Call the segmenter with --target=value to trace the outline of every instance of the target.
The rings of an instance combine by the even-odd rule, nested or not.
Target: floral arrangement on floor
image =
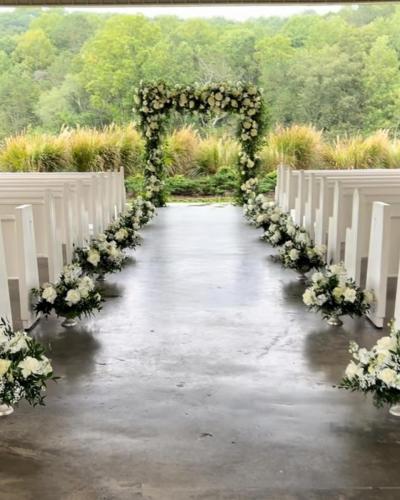
[[[150,83],[141,83],[135,95],[136,111],[139,117],[139,126],[145,140],[145,159],[146,199],[153,202],[157,206],[164,206],[166,196],[163,179],[164,173],[163,157],[161,147],[161,140],[167,118],[171,112],[185,112],[209,114],[220,113],[233,113],[239,115],[238,137],[241,147],[238,164],[240,182],[238,192],[238,197],[241,202],[245,202],[257,186],[257,181],[256,177],[259,161],[256,153],[262,142],[264,128],[266,124],[266,117],[261,90],[254,85],[241,83],[233,84],[225,82],[207,84],[202,86],[196,85],[180,85],[170,86],[162,81]]]
[[[130,226],[133,230],[138,230],[150,221],[154,217],[156,212],[156,208],[152,202],[144,199],[140,196],[133,201],[128,213],[124,216],[125,224]]]
[[[90,244],[85,246],[76,248],[74,254],[74,262],[78,264],[84,272],[90,275],[95,275],[102,278],[107,274],[116,272],[121,270],[125,259],[125,256],[115,240],[109,241],[107,238],[106,234],[101,234],[91,240]]]
[[[58,316],[71,320],[85,316],[89,316],[101,309],[101,305],[102,299],[100,294],[96,289],[94,282],[89,276],[83,274],[82,268],[76,264],[72,264],[65,267],[59,279],[56,283],[46,283],[38,289],[33,289],[33,294],[38,299],[34,307],[37,313],[41,313],[47,316],[53,312]]]
[[[278,207],[263,194],[252,197],[244,206],[244,214],[249,223],[258,228],[262,228],[266,231],[271,223],[279,222],[283,214],[282,210]]]
[[[21,399],[25,399],[30,404],[34,406],[38,404],[43,406],[45,397],[44,395],[47,380],[55,380],[52,367],[50,361],[45,355],[42,345],[30,337],[23,331],[14,332],[9,323],[1,317],[0,322],[0,412],[4,415],[11,413],[13,410],[9,407],[18,403]]]
[[[121,216],[118,220],[111,224],[106,230],[104,234],[106,235],[107,241],[111,242],[114,241],[119,249],[122,250],[129,248],[132,249],[136,248],[141,242],[141,236],[137,233],[137,229],[129,226],[129,220],[126,220],[126,216]]]
[[[275,247],[284,245],[287,241],[291,241],[299,231],[299,227],[295,225],[292,219],[285,212],[276,211],[273,215],[274,221],[271,221],[267,229],[263,234],[262,239],[267,242],[272,246]]]
[[[308,234],[304,229],[300,229],[296,233],[292,240],[287,241],[279,250],[279,255],[282,265],[286,268],[293,269],[303,274],[308,272],[313,269],[322,269],[325,265],[326,246],[320,245],[315,246]]]
[[[400,332],[392,323],[391,328],[390,335],[380,338],[370,351],[365,348],[360,348],[354,341],[350,345],[350,351],[353,359],[346,368],[345,375],[339,387],[353,391],[360,391],[366,393],[372,393],[374,404],[379,407],[385,404],[396,405],[400,404]],[[391,412],[400,417],[400,407],[398,407],[397,412],[393,411]]]
[[[339,318],[344,315],[355,316],[361,316],[368,312],[373,301],[373,293],[367,290],[362,291],[360,287],[356,284],[354,280],[347,277],[346,271],[343,265],[332,265],[327,267],[322,271],[314,273],[311,279],[311,284],[306,290],[303,295],[303,301],[309,309],[321,313],[324,319],[328,319],[328,323],[332,325],[338,325],[342,323]]]

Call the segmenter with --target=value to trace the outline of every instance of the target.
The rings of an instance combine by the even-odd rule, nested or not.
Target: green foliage
[[[0,150],[0,170],[7,171],[64,171],[68,170],[75,171],[89,171],[117,169],[123,166],[127,174],[137,171],[142,167],[143,141],[131,124],[125,127],[110,126],[100,131],[88,128],[66,129],[58,136],[54,136],[47,134],[23,134],[6,139],[3,146]]]
[[[294,125],[290,127],[278,127],[267,136],[266,145],[262,150],[260,155],[263,168],[267,171],[274,170],[278,164],[282,163],[297,169],[305,169],[320,168],[322,140],[322,133],[310,126]]]
[[[141,81],[163,79],[170,84],[205,84],[211,81],[247,81],[264,89],[263,96],[270,112],[271,121],[285,127],[294,123],[310,123],[333,140],[338,135],[367,134],[384,127],[393,136],[399,131],[400,55],[400,8],[393,4],[379,5],[359,5],[322,16],[310,12],[285,18],[262,18],[236,22],[220,18],[210,19],[180,19],[169,15],[152,19],[140,15],[86,12],[69,12],[63,9],[18,9],[0,14],[0,138],[20,133],[28,128],[45,132],[57,133],[64,127],[80,126],[101,128],[112,123],[124,124],[132,121],[133,91]],[[172,129],[181,127],[181,120],[174,115],[171,119]],[[226,118],[217,124],[225,132],[230,132]],[[188,125],[198,125],[198,116],[184,122]]]

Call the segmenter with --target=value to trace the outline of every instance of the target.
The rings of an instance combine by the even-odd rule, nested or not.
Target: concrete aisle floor
[[[163,210],[144,232],[144,243],[123,273],[110,278],[106,290],[110,297],[100,315],[67,332],[55,320],[43,321],[34,332],[47,346],[61,381],[50,385],[46,408],[32,409],[23,403],[12,416],[0,421],[0,498],[6,500],[138,500],[229,500],[400,499],[400,420],[389,416],[386,410],[375,410],[369,400],[331,387],[338,382],[349,357],[347,349],[350,338],[370,346],[382,333],[374,330],[368,322],[348,320],[343,328],[329,329],[316,314],[308,313],[301,303],[302,288],[291,271],[285,271],[270,259],[273,250],[258,240],[259,232],[245,224],[239,208],[211,206],[205,207],[173,206]]]

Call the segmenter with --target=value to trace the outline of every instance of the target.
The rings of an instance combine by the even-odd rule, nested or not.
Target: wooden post
[[[369,319],[379,328],[384,327],[384,320],[386,313],[386,304],[387,284],[390,253],[390,205],[382,202],[374,202],[372,215],[367,275],[366,288],[374,291],[376,301],[368,315]]]
[[[0,317],[5,319],[12,323],[11,306],[10,300],[8,280],[8,276],[3,238],[3,234],[1,224],[0,225]]]

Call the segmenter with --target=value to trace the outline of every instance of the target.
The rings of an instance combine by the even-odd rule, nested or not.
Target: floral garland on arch
[[[162,81],[154,83],[141,83],[136,92],[135,99],[135,108],[139,118],[139,127],[145,139],[145,168],[144,173],[146,185],[145,192],[145,198],[158,206],[165,206],[166,198],[163,179],[164,175],[164,168],[161,147],[161,139],[168,116],[172,111],[209,114],[222,113],[233,113],[239,116],[237,135],[241,148],[238,165],[240,184],[238,188],[238,201],[243,203],[256,188],[259,159],[256,154],[261,144],[264,129],[267,121],[261,91],[257,86],[240,82],[233,84],[225,82],[208,84],[203,86],[197,84],[190,86],[180,85],[170,86]]]

